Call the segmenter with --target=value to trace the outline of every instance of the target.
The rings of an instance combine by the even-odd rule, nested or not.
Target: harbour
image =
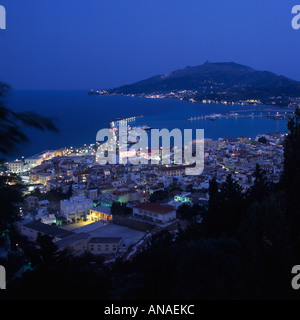
[[[277,115],[275,120],[263,116],[255,117],[250,117],[251,112],[257,114],[261,113],[271,116],[277,112],[291,114],[293,109],[273,107],[264,108],[260,107],[246,106],[244,110],[240,107],[227,106],[218,104],[193,104],[188,102],[171,99],[149,99],[118,96],[101,96],[94,99],[87,95],[85,91],[74,91],[70,92],[58,91],[36,91],[32,92],[14,91],[9,98],[9,103],[14,106],[15,112],[24,112],[30,107],[32,111],[41,112],[45,116],[54,117],[59,113],[57,124],[59,129],[59,133],[47,132],[41,132],[37,135],[33,130],[27,131],[28,137],[32,143],[20,146],[19,153],[23,156],[29,156],[45,149],[45,140],[49,149],[56,149],[64,147],[94,143],[98,131],[103,128],[111,128],[111,122],[115,122],[115,127],[119,126],[121,120],[126,120],[132,129],[139,127],[144,130],[146,127],[159,129],[166,128],[170,130],[177,128],[181,130],[188,129],[204,129],[206,138],[216,139],[227,136],[235,138],[241,135],[253,138],[258,134],[273,132],[285,132],[287,120],[281,120]],[[217,121],[205,121],[200,118],[210,114],[221,115],[215,117]],[[85,112],[77,111],[73,108],[84,107]],[[188,121],[191,116],[197,120],[199,116],[200,121]],[[239,116],[235,117],[236,112]]]
[[[292,116],[294,112],[293,110],[288,110],[283,112],[282,110],[278,111],[277,110],[263,109],[254,110],[249,110],[229,111],[231,112],[224,114],[218,113],[207,114],[209,115],[196,116],[188,118],[187,120],[191,121],[200,120],[209,120],[214,121],[218,119],[243,118],[262,118],[262,117],[275,120],[285,120]]]

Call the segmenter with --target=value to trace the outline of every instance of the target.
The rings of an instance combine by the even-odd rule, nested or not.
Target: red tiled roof
[[[101,187],[101,190],[107,190],[114,189],[114,187],[110,184],[99,184],[100,185],[98,185],[100,189]]]
[[[124,195],[128,194],[128,190],[124,191],[117,190],[113,191],[113,194],[118,195]]]
[[[162,214],[166,214],[171,212],[175,210],[174,209],[169,207],[160,205],[155,203],[147,202],[143,202],[134,207],[134,208],[143,210],[157,213]]]

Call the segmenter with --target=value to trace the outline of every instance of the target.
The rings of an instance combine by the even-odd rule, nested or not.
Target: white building
[[[24,168],[24,162],[22,161],[17,160],[15,161],[11,161],[6,163],[6,164],[8,168],[9,172],[16,173],[18,173],[23,172]]]
[[[26,170],[27,168],[28,170],[37,166],[41,165],[43,161],[48,160],[56,156],[57,151],[55,150],[48,150],[44,151],[31,157],[25,159]]]
[[[41,165],[44,160],[41,156],[32,156],[32,157],[25,159],[25,161],[26,169],[28,170],[37,166]]]
[[[85,196],[76,196],[72,197],[68,200],[62,200],[60,203],[61,215],[67,219],[68,220],[80,218],[80,217],[88,215],[90,210],[93,208],[93,201],[84,197]]]
[[[91,238],[88,244],[88,251],[95,255],[102,254],[115,254],[118,252],[123,240],[121,237],[93,237],[95,238]]]
[[[41,222],[45,224],[51,224],[56,223],[56,218],[54,214],[45,214],[47,215],[43,215],[41,218]]]
[[[53,242],[55,242],[71,236],[75,234],[74,233],[66,230],[37,221],[33,221],[27,222],[29,221],[25,220],[21,222],[16,223],[19,229],[20,234],[27,237],[29,241],[34,242],[35,242],[37,238],[39,233],[42,235],[47,235],[53,237]]]
[[[145,220],[152,221],[158,223],[167,223],[171,221],[176,219],[176,210],[177,209],[166,206],[160,205],[155,203],[147,202],[143,202],[134,207],[133,208],[133,215],[137,217],[139,217]]]

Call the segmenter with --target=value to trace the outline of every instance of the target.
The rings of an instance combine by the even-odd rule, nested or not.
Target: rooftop
[[[166,214],[170,212],[174,211],[174,209],[166,206],[163,206],[159,204],[148,202],[143,202],[134,207],[134,208],[143,210],[153,212],[162,214]]]
[[[90,238],[90,235],[87,233],[86,233],[80,232],[82,233],[74,234],[73,235],[58,241],[55,244],[57,245],[58,249],[62,249],[69,246],[70,245],[74,244],[83,240],[86,240]]]
[[[96,244],[101,243],[99,244],[106,243],[118,243],[122,241],[122,238],[120,237],[96,237],[92,238],[89,242],[91,244]]]
[[[37,221],[33,221],[23,225],[26,227],[42,233],[43,234],[44,234],[55,237],[55,236],[59,236],[59,238],[65,238],[74,235],[74,233],[69,231],[64,230],[60,228],[42,223]]]
[[[91,210],[96,211],[100,213],[111,214],[111,209],[110,207],[98,206],[96,207]]]

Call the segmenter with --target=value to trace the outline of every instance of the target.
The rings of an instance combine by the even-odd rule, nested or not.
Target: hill
[[[270,104],[283,105],[289,102],[291,97],[300,97],[300,83],[284,76],[278,75],[268,71],[259,71],[247,66],[232,62],[218,63],[207,62],[199,66],[192,67],[188,66],[183,69],[177,70],[170,73],[158,75],[141,81],[104,91],[105,94],[124,95],[137,95],[141,96],[158,95],[158,97],[177,98],[198,101],[205,99],[220,101],[224,100],[237,102],[243,100],[259,100],[265,104]]]

